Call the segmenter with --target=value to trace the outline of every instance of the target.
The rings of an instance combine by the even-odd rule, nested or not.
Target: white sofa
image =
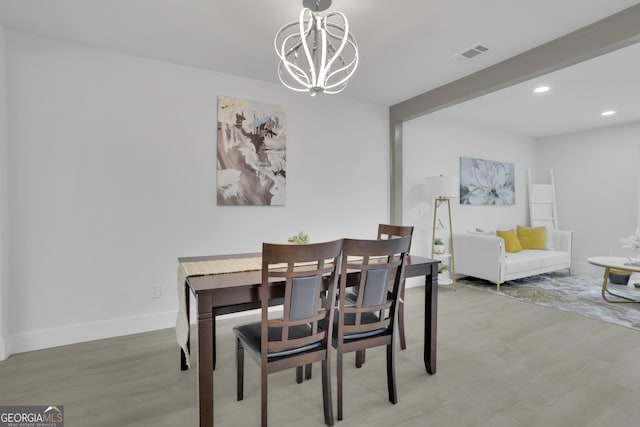
[[[571,271],[572,247],[572,231],[552,230],[550,235],[551,241],[546,245],[552,249],[540,250],[534,250],[528,249],[512,253],[506,253],[504,240],[500,237],[483,233],[457,233],[453,234],[455,271],[457,275],[470,276],[490,281],[496,284],[499,292],[501,283],[507,281],[544,273],[565,269],[569,269],[569,275]]]

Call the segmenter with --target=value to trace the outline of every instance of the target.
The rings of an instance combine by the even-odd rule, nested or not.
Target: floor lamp
[[[454,250],[451,215],[450,199],[458,197],[459,191],[458,184],[455,178],[441,176],[426,177],[426,187],[427,193],[434,201],[431,248],[431,255],[433,258],[445,260],[450,257],[450,265],[451,277],[454,291],[456,288],[455,263],[454,258]],[[439,207],[445,204],[447,205],[449,236],[450,247],[451,253],[437,254],[434,251],[434,246],[437,218],[437,212]]]

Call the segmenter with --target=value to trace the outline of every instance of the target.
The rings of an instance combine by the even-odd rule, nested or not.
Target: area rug
[[[640,303],[616,304],[604,301],[601,294],[603,278],[584,275],[569,275],[565,273],[555,272],[506,282],[501,284],[499,294],[523,301],[577,314],[634,329],[640,330]],[[497,293],[495,284],[484,280],[467,277],[456,280],[458,284],[483,290],[488,292]],[[640,300],[640,291],[631,290],[625,285],[608,284],[608,289],[615,293],[624,295]]]

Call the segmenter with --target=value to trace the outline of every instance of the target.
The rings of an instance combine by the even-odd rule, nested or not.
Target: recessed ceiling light
[[[604,116],[610,116],[615,114],[617,112],[614,110],[609,110],[602,112],[601,115]]]
[[[546,86],[540,86],[534,89],[535,94],[536,93],[542,93],[546,92],[550,90],[550,87]]]

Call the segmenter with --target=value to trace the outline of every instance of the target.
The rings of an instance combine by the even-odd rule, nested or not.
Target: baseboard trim
[[[604,273],[604,269],[595,266],[587,262],[577,261],[572,261],[572,274],[576,274],[601,275]]]
[[[5,359],[14,354],[79,343],[169,328],[174,328],[176,324],[177,310],[167,312],[121,318],[98,322],[93,322],[71,325],[55,328],[44,329],[11,335],[5,340],[0,339],[0,361]],[[260,309],[245,311],[218,316],[219,320],[247,316],[260,313]],[[411,285],[407,280],[407,287],[424,286],[424,281],[417,281]],[[191,325],[196,324],[197,320],[194,311],[190,317]],[[278,311],[282,306],[269,307],[269,311]]]
[[[84,342],[168,328],[175,326],[177,311],[157,313],[145,315],[125,317],[106,321],[77,324],[22,333],[8,336],[5,344],[0,340],[0,350],[4,350],[5,358],[13,354]]]

